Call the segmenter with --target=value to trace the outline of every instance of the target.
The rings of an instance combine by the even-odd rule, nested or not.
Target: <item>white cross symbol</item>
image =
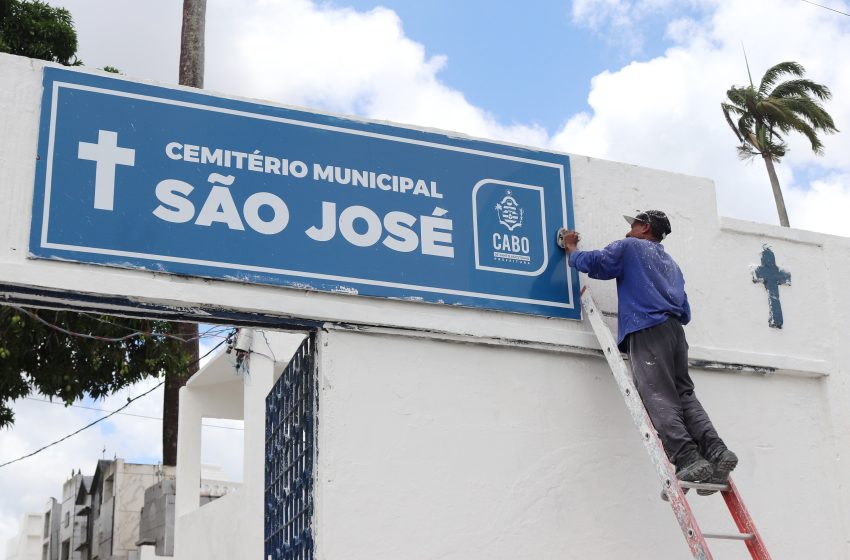
[[[134,166],[135,158],[135,149],[117,147],[117,132],[105,130],[98,130],[98,143],[79,142],[78,153],[78,159],[96,161],[94,208],[112,211],[114,206],[115,175],[116,165]]]

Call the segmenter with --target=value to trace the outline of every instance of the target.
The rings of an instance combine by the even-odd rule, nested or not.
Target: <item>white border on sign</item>
[[[511,274],[529,276],[538,276],[548,265],[548,245],[546,241],[546,228],[545,203],[542,187],[492,179],[483,179],[474,186],[472,192],[472,204],[474,236],[475,262],[476,269]],[[540,198],[542,236],[543,244],[543,264],[536,271],[524,271],[497,267],[485,266],[481,266],[479,258],[479,245],[477,215],[477,203],[476,194],[480,188],[486,184],[496,184],[537,191]]]
[[[113,90],[73,83],[53,81],[45,182],[43,218],[40,244],[42,248],[97,254],[129,257],[147,260],[172,262],[204,266],[336,281],[402,289],[409,289],[440,294],[454,295],[568,309],[574,309],[572,281],[567,264],[567,293],[570,301],[565,303],[434,287],[289,270],[232,263],[108,249],[51,243],[48,239],[52,178],[52,170],[56,121],[58,113],[58,98],[60,88],[73,89],[167,105],[171,105],[305,127],[321,129],[346,134],[371,137],[380,139],[525,163],[558,169],[560,174],[561,200],[563,223],[567,223],[564,165],[555,163],[443,144],[342,127],[309,122],[225,108]]]

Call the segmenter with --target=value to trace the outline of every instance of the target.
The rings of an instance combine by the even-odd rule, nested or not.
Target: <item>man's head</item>
[[[631,229],[625,236],[660,242],[672,231],[669,220],[664,212],[659,210],[649,210],[640,212],[633,216],[623,215],[627,222],[631,225]]]

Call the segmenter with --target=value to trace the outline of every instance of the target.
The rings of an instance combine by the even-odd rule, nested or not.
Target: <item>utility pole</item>
[[[179,390],[198,369],[199,349],[198,328],[195,323],[175,323],[175,334],[185,340],[183,351],[187,354],[190,365],[185,371],[175,375],[166,375],[163,397],[163,420],[162,439],[163,465],[176,466],[179,407]],[[179,67],[179,84],[199,88],[203,88],[204,74],[204,49],[206,0],[184,0],[181,39],[181,47]]]
[[[204,49],[206,0],[183,0],[183,15],[181,39],[181,48],[179,70],[179,84],[199,88],[203,88],[204,74]]]

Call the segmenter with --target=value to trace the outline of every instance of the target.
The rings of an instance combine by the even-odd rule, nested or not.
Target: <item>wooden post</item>
[[[204,49],[206,0],[183,0],[183,15],[181,39],[181,48],[179,68],[179,84],[199,88],[203,88],[204,76]]]

